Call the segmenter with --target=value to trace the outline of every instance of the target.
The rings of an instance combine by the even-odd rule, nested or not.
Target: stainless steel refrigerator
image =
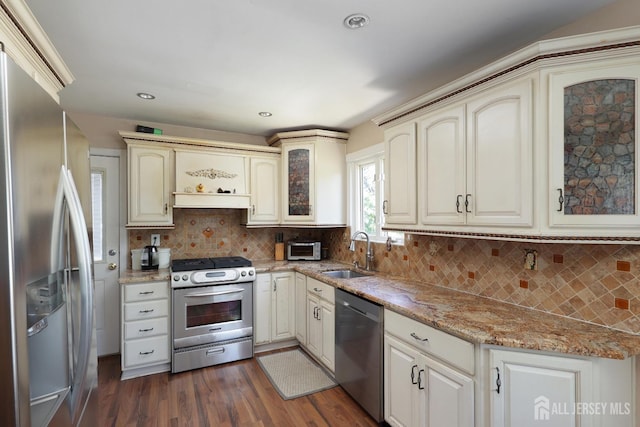
[[[97,421],[97,363],[95,339],[92,260],[89,242],[90,208],[90,172],[87,141],[54,100],[4,53],[0,52],[0,367],[0,385],[3,397],[0,401],[0,417],[4,425],[27,426],[68,426],[95,425]]]

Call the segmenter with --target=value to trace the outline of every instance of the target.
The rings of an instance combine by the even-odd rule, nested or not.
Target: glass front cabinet
[[[638,165],[640,161],[638,147],[638,94],[640,74],[640,65],[621,62],[614,65],[610,60],[606,64],[590,63],[566,67],[549,73],[549,143],[550,151],[549,228],[585,230],[592,236],[620,236],[627,228],[640,226],[640,217],[638,203]]]

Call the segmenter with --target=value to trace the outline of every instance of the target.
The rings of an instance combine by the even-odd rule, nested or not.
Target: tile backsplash
[[[407,234],[404,245],[395,245],[387,252],[386,245],[374,243],[374,269],[397,277],[448,287],[518,305],[607,326],[633,333],[640,333],[640,246],[630,245],[540,244],[414,235]],[[128,230],[129,249],[141,248],[149,244],[151,233],[161,233],[161,247],[171,248],[172,259],[240,255],[256,261],[274,259],[275,233],[283,232],[285,241],[294,238],[320,240],[329,250],[329,257],[335,260],[350,263],[357,259],[364,266],[365,242],[357,242],[355,253],[348,250],[350,235],[350,228],[318,229],[292,228],[248,228],[242,225],[242,211],[233,209],[175,209],[174,214],[175,230]]]
[[[128,231],[129,249],[139,249],[151,243],[151,234],[161,234],[161,242],[160,247],[171,248],[171,259],[179,259],[238,255],[254,260],[263,260],[274,259],[274,246],[276,233],[283,233],[285,242],[290,239],[322,239],[323,229],[271,228],[248,228],[241,224],[243,211],[238,209],[174,209],[174,217],[175,229],[167,230],[159,230],[133,229]]]
[[[406,235],[405,246],[393,245],[389,252],[383,244],[374,244],[374,269],[398,277],[421,281],[577,319],[603,325],[633,333],[640,333],[640,246],[629,245],[541,244],[413,235]],[[349,229],[330,231],[326,237],[332,258],[351,263],[356,258],[362,265],[366,248],[365,242],[358,242],[355,253],[348,251]]]

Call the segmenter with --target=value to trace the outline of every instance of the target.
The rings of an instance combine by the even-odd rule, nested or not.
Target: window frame
[[[353,232],[364,229],[361,219],[362,194],[361,177],[360,171],[362,166],[375,163],[376,167],[376,176],[375,180],[376,196],[376,235],[370,235],[370,241],[380,243],[385,243],[389,236],[389,232],[382,230],[384,222],[384,216],[382,208],[384,196],[384,168],[385,154],[384,143],[379,143],[346,155],[348,179],[348,186],[347,190],[348,198],[348,224]],[[392,244],[404,244],[404,234],[401,239],[394,235],[392,239]]]

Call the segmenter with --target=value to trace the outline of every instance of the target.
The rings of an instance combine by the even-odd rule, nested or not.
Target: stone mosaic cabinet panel
[[[288,193],[289,207],[289,215],[310,215],[310,151],[307,149],[294,149],[289,152],[288,167],[289,195]]]
[[[564,215],[632,215],[636,213],[635,198],[635,176],[636,172],[635,155],[635,97],[636,85],[634,80],[626,79],[604,79],[584,82],[565,87],[564,92],[564,127],[565,131],[564,148]]]

